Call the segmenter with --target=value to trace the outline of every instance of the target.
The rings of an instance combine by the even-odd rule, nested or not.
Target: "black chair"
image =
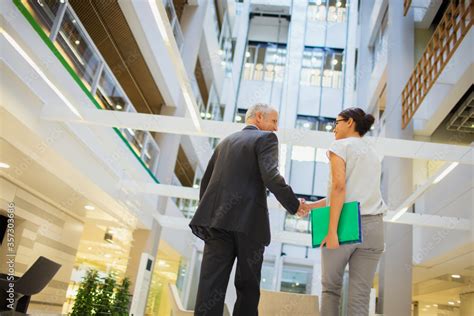
[[[62,266],[42,256],[40,256],[30,268],[24,273],[22,277],[15,277],[14,281],[9,281],[6,274],[0,274],[0,310],[3,311],[10,310],[8,307],[9,303],[6,299],[9,297],[7,291],[10,287],[10,283],[14,283],[14,301],[15,311],[19,312],[26,313],[30,302],[31,296],[37,294],[43,290],[52,279],[59,269]]]

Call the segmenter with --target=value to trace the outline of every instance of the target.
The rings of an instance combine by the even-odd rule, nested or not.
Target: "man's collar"
[[[259,130],[259,129],[256,125],[250,124],[249,124],[245,126],[244,130],[250,129],[253,130]]]

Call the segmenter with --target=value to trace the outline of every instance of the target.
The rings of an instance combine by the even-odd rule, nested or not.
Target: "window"
[[[245,59],[244,80],[258,80],[282,82],[285,74],[286,56],[287,52],[286,49],[286,45],[271,43],[253,43],[248,43]]]
[[[245,115],[247,110],[245,109],[237,109],[237,112],[234,119],[234,122],[241,123],[245,123]]]
[[[262,265],[260,286],[262,289],[269,290],[274,290],[273,285],[273,280],[275,268],[275,263],[273,262],[268,262],[264,261]]]
[[[219,49],[218,53],[221,59],[221,64],[227,77],[231,77],[232,69],[233,58],[235,47],[235,40],[232,39],[232,32],[228,16],[226,11],[224,16],[221,34],[219,40]]]
[[[342,88],[343,78],[343,65],[344,51],[339,49],[320,48],[310,47],[305,47],[303,54],[300,81],[300,85],[319,86],[340,89]]]
[[[285,265],[282,272],[281,289],[282,292],[286,292],[303,294],[307,294],[311,293],[311,287],[312,269],[303,267]]]
[[[308,21],[327,22],[340,23],[345,22],[347,13],[346,10],[346,0],[309,0],[307,19]]]
[[[302,65],[301,69],[300,84],[302,85],[317,86],[321,86],[321,73],[324,57],[324,50],[320,48],[315,48],[305,47],[303,54]]]
[[[379,62],[383,55],[385,55],[387,51],[387,34],[386,34],[388,22],[388,6],[385,11],[379,28],[376,35],[373,46],[371,47],[372,61],[372,70],[374,70],[376,64]]]
[[[332,132],[333,130],[333,126],[335,119],[331,118],[321,117],[308,116],[298,115],[297,118],[295,125],[295,128],[299,129],[312,130]]]
[[[342,71],[343,57],[343,50],[327,50],[325,56],[323,70],[322,82],[322,86],[325,87],[340,89],[342,88],[343,75]]]

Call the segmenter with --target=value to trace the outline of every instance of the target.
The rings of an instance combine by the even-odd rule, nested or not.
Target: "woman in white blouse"
[[[349,293],[347,311],[347,315],[354,316],[368,315],[370,293],[374,276],[379,260],[384,249],[383,216],[386,208],[381,196],[380,186],[381,174],[381,163],[374,149],[363,137],[370,129],[374,121],[374,117],[359,108],[348,108],[340,113],[337,118],[334,131],[336,139],[329,148],[328,155],[330,162],[330,172],[327,198],[313,203],[307,203],[313,208],[330,206],[330,216],[329,231],[321,246],[322,256],[322,289],[321,316],[328,316],[339,315],[341,291],[345,267],[349,263]],[[362,234],[362,243],[339,245],[337,230],[341,210],[344,202],[356,201],[360,202]]]

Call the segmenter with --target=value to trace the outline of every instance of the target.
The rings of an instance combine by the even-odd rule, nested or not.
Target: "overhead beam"
[[[42,111],[41,118],[49,121],[66,122],[123,128],[127,128],[165,133],[206,137],[223,138],[243,128],[245,124],[207,120],[203,120],[200,131],[196,129],[189,118],[137,113],[102,110],[91,108],[83,108],[79,110],[82,118],[77,117],[66,108],[59,105],[45,105]],[[437,160],[455,162],[466,164],[474,164],[474,157],[473,148],[466,146],[387,138],[366,136],[366,140],[370,141],[381,156],[415,159]],[[282,129],[277,132],[281,143],[292,145],[305,146],[320,148],[328,148],[334,140],[333,133],[295,129]]]
[[[425,227],[444,228],[458,230],[465,230],[469,231],[471,228],[471,221],[463,218],[426,214],[414,213],[408,213],[404,212],[400,214],[396,211],[388,211],[384,218],[384,221]],[[127,189],[128,193],[153,194],[163,196],[195,200],[199,200],[199,189],[164,184],[148,183],[141,183],[133,181],[120,181],[119,186]],[[171,225],[177,229],[187,229],[189,222],[186,218],[185,221],[179,221],[170,220],[173,224],[164,224]],[[275,198],[271,198],[267,200],[269,209],[281,208],[281,206]],[[431,182],[438,177],[441,171],[432,177]],[[421,193],[417,191],[416,194],[418,197]],[[393,221],[394,216],[397,215],[397,219]]]
[[[402,216],[398,223],[409,224],[416,226],[420,226],[455,230],[470,231],[470,222],[469,220],[450,217],[446,217],[433,215],[427,215],[407,213]],[[311,235],[307,233],[301,233],[278,230],[274,230],[271,234],[271,238],[272,242],[279,242],[289,244],[311,247]],[[189,230],[189,224],[190,220],[183,217],[170,216],[157,213],[155,213],[154,216],[161,226],[167,228],[179,230]]]

